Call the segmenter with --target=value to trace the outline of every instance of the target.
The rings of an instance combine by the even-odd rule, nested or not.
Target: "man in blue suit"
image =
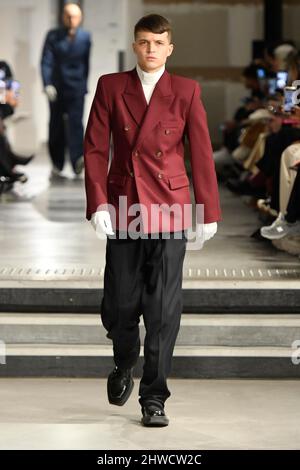
[[[47,34],[44,44],[41,60],[41,70],[44,89],[48,99],[50,108],[49,133],[48,147],[52,163],[52,169],[50,179],[54,181],[65,178],[62,172],[65,160],[65,146],[68,145],[72,168],[76,177],[82,172],[84,164],[83,153],[83,125],[82,121],[84,105],[84,98],[87,91],[87,82],[89,70],[89,61],[91,42],[90,33],[79,27],[82,20],[82,13],[80,7],[74,3],[65,4],[63,12],[63,27],[51,30]],[[67,115],[67,136],[65,130],[64,115]]]

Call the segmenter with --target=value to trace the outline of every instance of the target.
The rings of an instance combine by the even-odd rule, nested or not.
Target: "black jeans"
[[[137,362],[140,352],[140,342],[139,327],[140,315],[143,315],[146,332],[144,344],[144,358],[143,375],[140,382],[139,393],[139,402],[141,406],[145,401],[162,405],[171,394],[167,386],[167,378],[170,373],[173,351],[179,329],[183,304],[182,297],[182,272],[187,240],[185,231],[170,233],[170,239],[164,239],[161,233],[157,239],[145,238],[132,239],[108,238],[106,249],[106,263],[104,277],[104,294],[101,305],[101,317],[103,325],[108,332],[106,336],[113,341],[114,362],[117,366],[123,369],[133,367]]]

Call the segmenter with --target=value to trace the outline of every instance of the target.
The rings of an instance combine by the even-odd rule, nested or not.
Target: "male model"
[[[67,3],[63,10],[63,27],[52,30],[48,32],[44,43],[41,60],[41,70],[44,89],[49,102],[50,111],[48,148],[52,162],[52,169],[50,177],[51,181],[64,180],[63,170],[65,159],[65,147],[68,147],[73,171],[76,177],[82,172],[84,163],[83,152],[83,127],[82,120],[84,105],[84,97],[87,92],[87,82],[89,70],[89,61],[91,42],[90,34],[79,27],[82,20],[82,13],[80,8],[77,4]],[[68,116],[67,127],[64,123],[64,116]]]
[[[135,26],[133,49],[137,57],[136,68],[125,72],[107,74],[100,77],[90,113],[84,141],[85,181],[87,200],[86,218],[91,221],[96,230],[101,229],[107,234],[106,263],[104,278],[104,295],[101,306],[102,322],[113,345],[115,368],[108,377],[107,388],[109,402],[116,405],[124,405],[133,389],[132,371],[140,354],[139,316],[143,315],[146,332],[144,344],[144,366],[139,391],[139,400],[142,410],[142,424],[146,426],[166,426],[169,421],[164,409],[164,403],[171,394],[167,386],[167,378],[170,371],[173,351],[179,327],[182,308],[182,269],[187,239],[185,230],[191,226],[191,217],[183,211],[190,203],[189,181],[184,166],[184,137],[189,139],[194,190],[196,203],[204,208],[204,220],[198,221],[197,227],[202,229],[205,241],[215,234],[221,216],[217,183],[205,111],[201,102],[199,84],[194,80],[171,74],[165,69],[165,62],[172,52],[170,23],[160,15],[152,14],[141,18]],[[113,138],[113,154],[109,169],[110,134]],[[123,197],[128,205],[124,210]]]

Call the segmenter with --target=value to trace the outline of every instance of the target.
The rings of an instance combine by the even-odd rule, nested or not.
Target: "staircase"
[[[300,314],[276,313],[272,314],[194,313],[182,313],[181,325],[174,352],[171,377],[192,378],[289,378],[300,377],[300,366],[292,363],[293,342],[300,339]],[[27,376],[43,377],[47,376],[84,377],[106,377],[113,367],[112,346],[98,314],[82,313],[39,313],[1,312],[0,317],[0,377]],[[135,375],[140,376],[142,372],[143,360],[144,325],[141,317],[140,332],[142,346],[139,360],[135,369]]]

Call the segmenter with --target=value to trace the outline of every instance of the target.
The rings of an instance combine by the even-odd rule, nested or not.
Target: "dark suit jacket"
[[[44,44],[41,59],[41,70],[43,83],[44,87],[50,84],[55,86],[60,95],[69,97],[83,95],[87,92],[87,82],[89,70],[89,59],[91,43],[90,33],[78,27],[73,41],[68,40],[67,28],[59,28],[48,31]]]
[[[221,214],[217,182],[211,144],[207,124],[206,114],[200,96],[200,86],[196,80],[171,74],[166,69],[155,86],[149,105],[147,104],[138,74],[135,68],[126,72],[106,74],[100,77],[90,112],[84,140],[85,182],[87,201],[86,219],[90,219],[92,214],[109,203],[118,211],[119,207],[119,196],[127,196],[127,208],[132,204],[140,204],[146,208],[147,213],[142,213],[142,220],[145,233],[150,233],[169,230],[159,221],[157,215],[151,215],[151,206],[164,203],[170,206],[177,203],[182,210],[185,204],[191,205],[189,182],[184,162],[184,140],[186,135],[189,140],[195,203],[204,204],[204,222],[209,223],[221,220]],[[170,232],[191,227],[191,219],[188,214],[181,221],[178,214],[170,214]],[[134,217],[127,216],[122,222],[117,214],[116,223],[112,219],[113,227],[122,230],[127,230]],[[108,175],[110,139],[111,132],[113,140],[113,156]]]

